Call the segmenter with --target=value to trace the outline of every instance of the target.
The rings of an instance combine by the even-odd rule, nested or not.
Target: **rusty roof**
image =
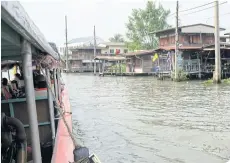
[[[179,50],[197,50],[202,49],[202,46],[183,46],[179,47]],[[156,50],[175,50],[175,46],[161,46]]]

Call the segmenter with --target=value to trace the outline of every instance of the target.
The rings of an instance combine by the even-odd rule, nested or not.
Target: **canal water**
[[[103,163],[205,163],[226,163],[230,158],[230,85],[216,85],[204,86],[200,81],[193,81],[177,83],[169,81],[160,81],[156,80],[152,77],[100,77],[87,74],[64,74],[65,83],[68,89],[73,113],[73,123],[74,129],[77,139],[80,144],[88,147],[92,153],[95,153]]]

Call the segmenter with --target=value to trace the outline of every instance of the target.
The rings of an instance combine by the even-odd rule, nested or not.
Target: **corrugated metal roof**
[[[230,49],[230,43],[224,42],[220,42],[220,49]],[[204,50],[215,50],[215,44],[211,44],[211,45],[204,46],[203,49]]]
[[[53,49],[57,54],[58,52],[58,50],[56,44],[52,42],[49,42],[49,44]]]
[[[8,25],[24,38],[29,41],[32,45],[43,52],[48,54],[55,58],[56,59],[58,59],[58,55],[52,48],[48,43],[43,35],[38,28],[30,18],[24,9],[18,1],[2,1],[1,4],[1,19]]]
[[[76,51],[81,49],[85,50],[88,49],[93,50],[94,48],[94,46],[78,46],[80,47],[69,48],[70,51]],[[98,47],[97,45],[96,49],[104,49],[104,47]]]
[[[96,59],[94,60],[104,60],[113,61],[126,60],[126,58],[125,57],[117,56],[98,56],[94,58]]]
[[[89,36],[87,37],[83,37],[75,38],[71,40],[68,42],[69,44],[78,43],[84,43],[82,44],[86,43],[90,43],[89,42],[93,44],[94,42],[94,37],[93,36]],[[105,41],[99,37],[96,37],[96,40],[97,44]]]
[[[124,56],[128,57],[133,56],[138,56],[147,55],[151,54],[155,52],[155,50],[141,50],[143,51],[132,52],[124,54]]]
[[[197,50],[202,48],[202,46],[182,46],[178,48],[181,50]],[[160,49],[165,50],[175,50],[175,46],[160,46],[158,50]]]
[[[215,28],[214,26],[209,25],[201,23],[197,23],[199,24],[194,24],[190,25],[180,26],[179,29],[186,27],[199,26],[199,25],[208,27]],[[174,28],[171,28],[157,31],[153,32],[149,32],[152,34],[155,34],[163,32],[172,31],[170,30],[175,30],[175,26]],[[224,28],[220,28],[220,30],[226,30]]]
[[[100,43],[103,44],[107,46],[125,46],[125,43],[123,42],[104,42]]]

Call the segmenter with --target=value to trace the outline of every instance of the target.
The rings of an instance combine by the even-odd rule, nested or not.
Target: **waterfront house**
[[[228,38],[230,37],[226,36],[220,36],[220,42],[228,42]]]
[[[143,51],[131,52],[124,55],[126,58],[126,72],[129,73],[148,73],[152,72],[152,70],[154,62],[152,60],[153,55],[154,57],[155,50],[141,50]]]
[[[210,79],[212,76],[212,72],[214,71],[215,67],[215,44],[211,44],[211,45],[204,46],[202,50],[202,66],[203,74],[209,77]],[[220,42],[220,46],[221,62],[221,70],[222,78],[229,78],[230,76],[230,43],[224,42]]]
[[[230,33],[225,33],[224,36],[228,37],[226,38],[226,42],[230,42]]]
[[[202,63],[203,59],[201,53],[202,55],[202,50],[203,46],[214,44],[215,40],[214,33],[215,27],[213,26],[208,25],[204,24],[194,24],[192,25],[182,26],[178,28],[179,42],[178,40],[179,48],[178,63],[178,67],[184,71],[189,74],[193,74],[198,75],[201,77],[202,69]],[[170,53],[172,56],[172,68],[174,69],[173,65],[174,65],[175,60],[174,56],[175,50],[175,28],[169,28],[171,29],[159,30],[161,31],[152,32],[152,34],[155,34],[159,39],[159,43],[158,50],[159,56],[164,55],[166,55],[166,53]],[[226,29],[220,28],[220,32]]]
[[[68,42],[68,50],[69,48],[68,54],[70,54],[71,56],[72,51],[70,50],[78,47],[87,46],[92,46],[94,43],[94,37],[92,36],[87,36],[89,37],[85,37],[75,38],[69,41]],[[59,52],[61,55],[65,55],[66,51],[66,47],[65,42],[62,46],[58,46],[60,47],[58,48]],[[96,41],[98,45],[99,44],[103,42],[105,41],[99,37],[96,37]]]
[[[125,63],[126,58],[120,55],[116,56],[106,56],[102,55],[104,56],[98,56],[94,58],[95,60],[99,61],[98,64],[99,69],[99,73],[104,74],[104,73],[108,73],[121,74],[126,72]]]
[[[80,46],[82,47],[77,47],[70,49],[71,51],[71,56],[70,54],[68,59],[69,63],[69,67],[70,71],[75,72],[92,72],[94,68],[93,63],[94,65],[94,47],[92,46]],[[96,49],[96,55],[101,55],[101,52],[103,48],[97,46]],[[97,69],[98,71],[98,66]]]
[[[68,55],[69,67],[70,71],[75,72],[91,72],[93,71],[94,59],[94,47],[92,43],[86,42],[89,44],[85,44],[76,46],[69,47],[69,49],[71,52],[72,53]],[[96,56],[117,56],[122,55],[127,52],[127,47],[126,49],[125,43],[113,42],[103,42],[96,45]],[[99,64],[97,64],[96,69],[98,72],[99,70]],[[96,60],[97,63],[99,63],[99,60]]]
[[[210,25],[202,24],[194,24],[192,25],[182,26],[178,28],[179,42],[179,49],[183,50],[184,49],[196,49],[206,45],[213,44],[215,40],[214,33],[214,31],[215,27]],[[154,34],[159,38],[159,48],[161,48],[167,50],[175,49],[175,28],[169,28],[171,29],[160,30],[162,31],[151,32]],[[220,31],[222,31],[226,29],[220,28]]]
[[[127,53],[128,53],[128,49],[125,43],[123,42],[103,42],[101,43],[97,46],[104,47],[101,52],[103,56],[104,55],[111,56],[117,55],[121,55]]]

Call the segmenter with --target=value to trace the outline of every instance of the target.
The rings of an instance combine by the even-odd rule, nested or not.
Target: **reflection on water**
[[[230,159],[230,86],[205,86],[198,82],[190,82],[176,83],[169,81],[158,81],[151,77],[97,77],[86,74],[65,74],[65,80],[69,91],[70,101],[73,112],[73,121],[76,135],[79,142],[83,145],[89,147],[91,151],[97,154],[103,163],[129,163],[133,162],[140,163],[223,163]]]

